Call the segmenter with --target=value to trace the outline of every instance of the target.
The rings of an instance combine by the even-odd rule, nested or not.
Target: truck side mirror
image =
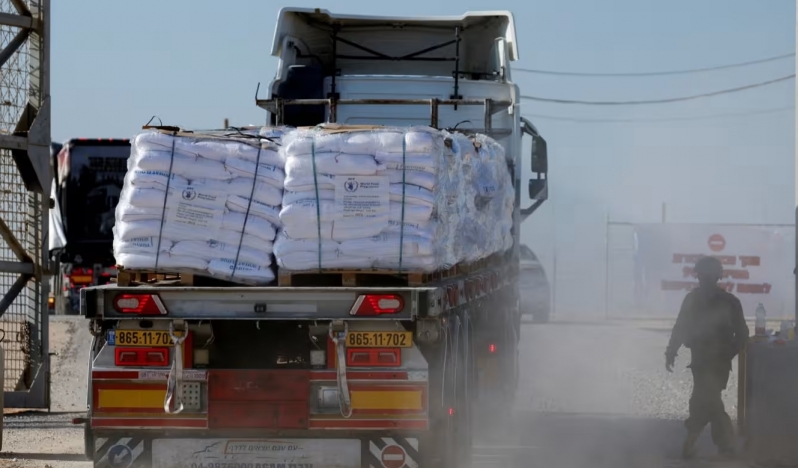
[[[534,126],[528,119],[521,117],[521,129],[524,134],[528,135],[532,138],[531,159],[531,169],[535,176],[528,181],[529,198],[535,202],[530,207],[521,209],[520,212],[522,222],[539,208],[548,198],[548,167],[547,144]]]
[[[533,136],[533,142],[531,156],[531,168],[534,173],[542,174],[546,174],[548,171],[547,143],[543,137],[539,135]]]

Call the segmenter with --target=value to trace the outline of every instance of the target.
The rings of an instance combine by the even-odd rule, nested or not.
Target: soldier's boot
[[[698,440],[700,436],[700,432],[694,432],[690,431],[687,435],[683,444],[682,453],[682,458],[687,460],[693,458],[696,454],[696,445]]]

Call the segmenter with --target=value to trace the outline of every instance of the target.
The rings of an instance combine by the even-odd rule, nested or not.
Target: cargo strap
[[[170,160],[166,186],[164,195],[159,230],[154,269],[157,271],[158,269],[160,257],[165,218],[165,211],[167,207],[167,203],[170,190],[171,181],[173,174],[176,141],[177,131],[172,132],[172,143],[170,155]]]
[[[329,336],[335,345],[336,353],[336,361],[337,381],[340,413],[345,418],[349,418],[352,414],[351,397],[348,385],[347,376],[345,344],[348,331],[348,325],[343,321],[344,331],[335,332],[333,329],[334,322],[330,322],[329,329]]]
[[[312,134],[311,147],[311,157],[314,186],[317,218],[316,219],[317,229],[318,265],[319,273],[322,269],[322,246],[321,223],[321,211],[317,169],[316,158],[316,133],[317,129],[314,129]]]
[[[407,164],[406,159],[407,147],[406,149],[407,134],[406,129],[403,134],[402,143],[402,189],[401,212],[400,227],[399,250],[399,263],[398,270],[401,274],[403,265],[403,253],[405,218],[406,190],[406,170]],[[389,204],[389,218],[390,216],[390,202]]]
[[[260,168],[260,162],[262,150],[262,146],[259,146],[255,164],[255,168],[253,182],[247,202],[247,207],[246,211],[236,254],[230,278],[232,280],[235,276],[239,262],[240,254],[247,226],[254,197],[256,187],[258,183],[258,172]]]
[[[164,411],[168,414],[178,414],[182,412],[184,408],[182,400],[183,396],[183,352],[182,345],[188,334],[188,325],[184,323],[184,328],[181,337],[175,334],[174,322],[169,322],[169,334],[174,344],[172,354],[172,364],[167,379],[167,390],[164,399]],[[174,399],[174,405],[172,404]]]

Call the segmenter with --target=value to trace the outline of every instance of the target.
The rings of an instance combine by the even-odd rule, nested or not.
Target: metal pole
[[[608,210],[606,215],[605,232],[605,296],[604,300],[605,310],[605,319],[609,320],[610,315],[609,311],[610,279],[610,231],[610,215]]]

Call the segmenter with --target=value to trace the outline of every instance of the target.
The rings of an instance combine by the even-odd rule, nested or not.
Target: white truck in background
[[[344,467],[348,468],[469,467],[475,420],[511,406],[518,376],[517,344],[520,336],[519,275],[520,225],[547,197],[547,160],[545,142],[521,113],[519,88],[512,82],[510,62],[519,59],[514,20],[510,12],[474,12],[455,17],[373,17],[333,14],[324,10],[285,8],[280,11],[271,54],[279,59],[277,75],[259,105],[270,112],[272,125],[314,126],[324,122],[377,125],[421,125],[487,134],[501,143],[514,162],[510,165],[515,187],[514,248],[507,253],[422,280],[365,286],[342,279],[339,284],[253,287],[115,284],[81,289],[81,311],[91,322],[93,334],[85,427],[87,453],[97,467],[204,468],[208,467],[305,468]],[[522,168],[529,160],[522,141],[527,134],[532,142],[532,178],[525,181]],[[173,411],[165,402],[180,402],[183,411]],[[521,207],[527,191],[531,207]]]

